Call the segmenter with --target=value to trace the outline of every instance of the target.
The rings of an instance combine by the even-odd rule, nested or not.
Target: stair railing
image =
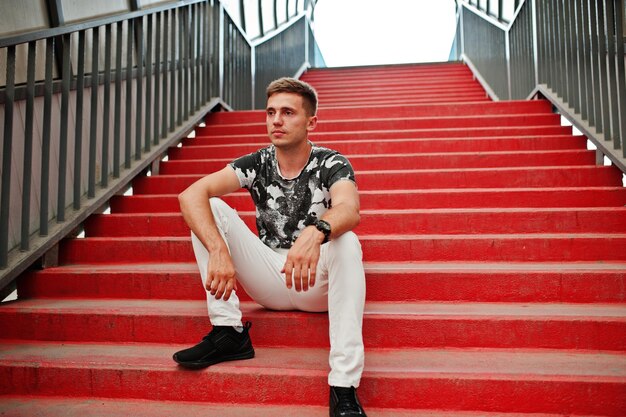
[[[76,233],[88,215],[103,209],[111,197],[127,190],[132,179],[138,175],[158,172],[158,165],[168,148],[187,136],[209,111],[221,109],[250,109],[264,101],[264,90],[268,80],[284,76],[296,76],[313,63],[317,55],[307,10],[302,11],[277,30],[252,43],[217,0],[181,0],[176,3],[0,39],[0,64],[6,63],[6,78],[0,80],[0,121],[2,125],[0,213],[0,300],[9,292],[16,277],[43,256],[54,258],[55,249],[62,238]]]
[[[626,86],[624,66],[624,0],[528,0],[520,1],[510,22],[504,22],[478,6],[478,1],[461,0],[458,6],[460,45],[452,49],[460,52],[458,58],[465,61],[479,81],[494,100],[518,99],[530,99],[541,96],[551,101],[558,111],[598,147],[598,164],[605,156],[626,173]]]

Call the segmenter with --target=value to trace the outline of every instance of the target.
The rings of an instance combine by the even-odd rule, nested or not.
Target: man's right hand
[[[228,250],[220,250],[210,254],[207,272],[207,277],[205,285],[206,289],[218,300],[223,297],[224,301],[228,300],[233,290],[237,290],[236,275],[235,268]]]

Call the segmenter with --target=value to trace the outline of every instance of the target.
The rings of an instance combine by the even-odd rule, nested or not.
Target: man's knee
[[[214,216],[223,213],[227,210],[231,209],[221,198],[217,197],[211,197],[209,200],[210,205]]]
[[[221,199],[217,197],[211,197],[209,201],[212,213],[215,221],[218,228],[222,233],[226,233],[228,230],[229,218],[234,211],[230,206]]]
[[[357,236],[354,232],[350,231],[343,234],[337,238],[332,240],[328,243],[329,247],[329,251],[331,251],[333,255],[350,256],[348,257],[362,259],[362,252],[361,245]]]

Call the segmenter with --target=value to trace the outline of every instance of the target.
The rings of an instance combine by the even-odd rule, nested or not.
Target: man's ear
[[[311,131],[315,129],[317,125],[317,116],[313,116],[308,118],[307,131]]]

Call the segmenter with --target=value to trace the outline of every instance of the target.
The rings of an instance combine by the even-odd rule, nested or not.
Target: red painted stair
[[[345,153],[354,165],[361,194],[362,221],[357,230],[363,245],[368,286],[364,328],[366,367],[359,394],[370,416],[485,416],[626,415],[626,192],[618,169],[594,166],[595,155],[586,149],[586,140],[562,125],[546,100],[491,102],[466,67],[457,63],[311,70],[302,77],[317,88],[321,99],[319,128],[311,140]],[[111,213],[94,215],[85,222],[85,238],[67,239],[60,246],[60,266],[26,273],[19,280],[19,301],[0,305],[0,412],[6,415],[123,416],[203,415],[276,417],[327,415],[327,318],[325,314],[264,311],[243,292],[240,297],[245,318],[254,323],[250,333],[258,353],[254,360],[221,364],[196,373],[178,369],[170,354],[197,341],[209,328],[203,292],[192,253],[188,231],[179,212],[176,194],[197,178],[221,168],[233,158],[266,145],[262,111],[215,113],[161,163],[159,174],[135,179],[132,196],[117,196],[110,201]],[[224,198],[254,228],[254,209],[246,193],[238,192]]]

